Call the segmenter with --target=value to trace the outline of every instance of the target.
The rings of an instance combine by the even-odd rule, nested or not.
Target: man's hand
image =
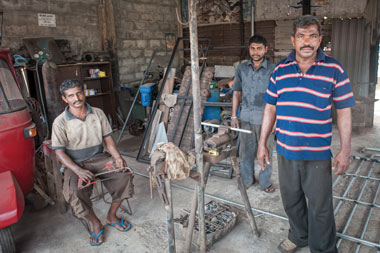
[[[94,178],[94,174],[90,171],[85,169],[79,168],[81,169],[78,169],[74,171],[76,175],[84,181],[89,181],[93,179]]]
[[[270,164],[269,153],[267,147],[265,145],[261,145],[259,144],[257,152],[257,158],[261,167],[262,170],[264,171],[266,169],[266,165],[268,165]]]
[[[236,128],[240,128],[239,125],[239,119],[238,118],[235,118],[231,119],[231,127]]]
[[[340,175],[346,172],[349,167],[349,159],[350,151],[345,150],[341,150],[335,158],[334,161],[333,165],[332,170],[336,171],[335,174],[336,175]]]
[[[122,168],[127,167],[127,164],[125,160],[120,156],[121,157],[115,158],[115,162],[116,168]],[[119,171],[121,172],[125,172],[127,169],[123,170]]]

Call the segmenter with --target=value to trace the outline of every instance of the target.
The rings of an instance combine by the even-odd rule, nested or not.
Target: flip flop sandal
[[[272,193],[276,190],[275,189],[273,185],[272,183],[271,185],[264,189],[263,191],[266,193]]]
[[[125,232],[129,230],[130,230],[131,226],[131,225],[129,222],[123,230],[119,229],[116,227],[114,226],[116,225],[120,225],[118,226],[124,227],[124,219],[121,218],[121,222],[120,223],[116,222],[109,224],[108,225],[113,227],[117,229],[118,231]]]
[[[104,230],[102,228],[97,235],[93,232],[91,232],[91,236],[98,240],[99,240],[99,238],[102,234]],[[98,246],[102,244],[104,242],[102,241],[91,241],[90,239],[90,245],[93,246]]]

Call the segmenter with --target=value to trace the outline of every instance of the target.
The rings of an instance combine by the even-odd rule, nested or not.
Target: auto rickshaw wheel
[[[2,229],[0,229],[0,253],[14,253],[15,251],[15,245],[12,233],[10,227],[6,227]]]

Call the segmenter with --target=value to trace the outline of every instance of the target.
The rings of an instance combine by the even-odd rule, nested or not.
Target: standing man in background
[[[254,165],[260,133],[261,123],[265,105],[264,100],[265,92],[267,88],[269,80],[275,66],[274,64],[267,60],[265,56],[267,52],[268,48],[266,39],[258,34],[250,38],[249,43],[249,54],[251,58],[249,61],[240,64],[237,68],[234,80],[231,125],[232,127],[239,128],[239,122],[237,114],[241,99],[242,101],[242,106],[240,114],[241,124],[241,129],[251,130],[253,134],[241,133],[239,135],[240,144],[239,149],[239,157],[243,182],[246,188],[255,183],[254,172]],[[268,193],[272,193],[275,189],[270,180],[272,169],[270,165],[260,171],[259,178],[259,182],[262,190]],[[268,144],[273,143],[273,136],[272,134]]]
[[[336,243],[336,232],[333,209],[332,184],[332,169],[336,171],[336,175],[343,174],[349,166],[350,144],[352,120],[351,115],[351,108],[355,103],[349,79],[341,64],[334,59],[325,55],[319,47],[322,40],[320,29],[320,23],[316,17],[309,15],[304,15],[294,22],[291,40],[295,49],[289,56],[278,64],[273,73],[265,97],[266,104],[263,119],[258,151],[258,159],[262,167],[268,166],[270,161],[266,143],[276,119],[276,131],[280,189],[284,208],[289,219],[290,228],[288,238],[280,243],[278,249],[282,252],[294,252],[300,247],[309,246],[311,252],[337,252]],[[339,131],[341,147],[331,168],[332,115],[331,111],[333,101],[337,112],[337,124]]]

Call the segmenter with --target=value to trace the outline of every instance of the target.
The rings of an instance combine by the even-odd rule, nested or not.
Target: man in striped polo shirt
[[[288,238],[279,244],[278,249],[282,252],[293,252],[300,247],[309,246],[312,252],[337,252],[335,241],[336,232],[333,212],[332,189],[331,153],[330,148],[332,136],[332,116],[331,109],[333,101],[337,112],[337,123],[340,137],[341,149],[334,159],[332,167],[336,175],[344,173],[349,165],[351,130],[351,108],[355,103],[349,79],[341,64],[334,59],[325,55],[319,48],[322,38],[320,34],[320,22],[314,16],[304,15],[294,22],[291,38],[294,48],[290,55],[276,66],[269,83],[265,98],[266,105],[263,118],[258,150],[258,159],[262,167],[269,165],[269,159],[266,142],[276,119],[277,123],[276,128],[278,159],[280,189],[284,208],[289,219],[290,227]]]

